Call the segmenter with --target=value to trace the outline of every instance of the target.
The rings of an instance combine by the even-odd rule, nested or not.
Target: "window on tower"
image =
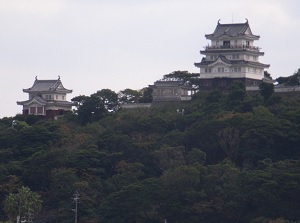
[[[205,73],[211,73],[211,68],[205,68]]]
[[[233,71],[236,72],[241,72],[241,67],[235,67]]]
[[[211,80],[204,80],[203,82],[203,86],[211,86]]]
[[[223,41],[223,45],[226,49],[228,47],[229,49],[230,45],[230,41]]]
[[[226,80],[220,80],[219,82],[219,86],[226,86]]]
[[[233,55],[232,58],[235,59],[239,59],[239,55]]]
[[[219,73],[223,73],[224,71],[224,67],[219,67],[218,70]]]

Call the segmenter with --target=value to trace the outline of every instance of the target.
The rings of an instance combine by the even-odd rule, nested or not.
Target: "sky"
[[[22,111],[22,106],[16,104],[17,101],[28,100],[28,95],[21,90],[31,87],[36,76],[40,79],[57,79],[59,75],[65,88],[74,90],[72,94],[68,95],[68,100],[79,95],[89,95],[103,89],[110,89],[116,92],[128,88],[136,90],[144,88],[160,79],[166,74],[179,70],[183,70],[195,73],[200,71],[194,66],[194,62],[200,62],[202,57],[199,52],[210,42],[203,35],[213,33],[219,19],[221,23],[243,23],[248,19],[253,34],[261,36],[260,40],[254,43],[266,53],[259,61],[270,65],[269,71],[274,79],[280,76],[291,76],[300,66],[299,60],[300,44],[300,0],[294,0],[185,0],[0,0],[0,74],[2,102],[0,113],[0,118],[14,116]]]

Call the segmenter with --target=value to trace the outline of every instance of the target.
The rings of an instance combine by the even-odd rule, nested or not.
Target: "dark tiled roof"
[[[196,67],[205,66],[209,65],[213,63],[220,58],[224,63],[235,65],[243,65],[248,64],[253,66],[264,67],[262,68],[267,68],[271,65],[261,63],[259,62],[250,61],[242,60],[229,60],[223,56],[220,55],[217,59],[213,61],[209,61],[205,60],[205,59],[198,63],[194,63],[194,64]]]
[[[58,80],[41,80],[35,79],[35,81],[32,87],[27,89],[23,89],[24,92],[49,92],[53,91],[57,92],[70,93],[73,91],[71,90],[69,90],[63,87],[62,83],[59,78]]]
[[[243,36],[247,36],[251,38],[259,38],[259,36],[253,35],[250,28],[248,21],[248,19],[246,23],[224,24],[221,24],[218,22],[217,26],[213,33],[205,35],[208,38],[217,38],[223,35],[227,35],[233,37]],[[245,34],[248,29],[248,27],[250,32],[249,34]]]
[[[56,106],[74,106],[74,103],[73,102],[65,101],[57,101],[55,100],[47,101],[41,97],[39,96],[34,96],[32,99],[24,101],[17,102],[18,105],[27,105],[34,101],[36,101],[40,104],[43,105],[47,105],[47,106],[51,105]]]
[[[74,102],[64,101],[49,101],[48,100],[47,105],[51,105],[52,104],[58,106],[73,106],[76,104]]]
[[[32,99],[24,101],[18,102],[16,103],[19,105],[30,104],[33,100],[34,102],[34,100],[43,105],[46,105],[47,103],[47,101],[41,97],[40,96],[36,96],[32,98]]]
[[[200,53],[205,55],[209,54],[228,53],[233,53],[250,52],[250,53],[255,55],[259,55],[263,56],[264,54],[264,52],[255,51],[251,51],[246,49],[228,49],[224,50],[220,49],[221,50],[201,50]]]

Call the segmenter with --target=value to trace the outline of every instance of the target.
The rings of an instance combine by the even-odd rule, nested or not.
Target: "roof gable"
[[[231,66],[231,62],[228,60],[223,56],[219,56],[214,62],[208,65],[210,67],[212,67],[219,64],[224,64],[226,66]]]
[[[58,92],[71,93],[72,91],[73,90],[69,90],[63,87],[63,86],[61,81],[59,77],[57,80],[38,80],[36,76],[36,78],[35,81],[31,88],[25,89],[22,90],[25,92],[49,92],[53,91],[54,92]]]
[[[258,39],[259,37],[260,36],[253,35],[249,25],[248,20],[244,23],[240,23],[226,24],[220,24],[219,20],[217,26],[212,34],[209,34],[205,35],[207,39],[214,38],[218,38],[224,35],[226,35],[230,37],[239,37],[246,36],[252,38]]]

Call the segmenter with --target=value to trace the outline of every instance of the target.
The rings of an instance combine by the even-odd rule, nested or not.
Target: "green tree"
[[[260,93],[263,97],[265,102],[271,97],[274,92],[274,85],[269,83],[268,83],[263,82],[259,85]]]
[[[275,80],[280,84],[283,84],[287,86],[291,86],[300,85],[300,67],[293,75],[286,77],[280,77]]]
[[[99,91],[98,91],[90,96],[95,96],[99,98],[102,102],[102,103],[107,111],[115,111],[117,110],[118,102],[118,94],[113,91],[109,89],[103,89]]]
[[[90,97],[86,98],[84,102],[79,107],[77,111],[78,116],[78,120],[80,124],[86,124],[90,122],[99,120],[105,116],[106,110],[104,106],[103,101],[102,99],[95,95],[91,95]]]
[[[143,88],[142,91],[142,95],[139,100],[140,103],[151,103],[153,99],[152,93],[153,91],[153,89],[149,87],[145,87],[147,88]]]
[[[244,84],[239,82],[233,82],[230,87],[229,89],[228,100],[228,104],[231,108],[235,108],[235,107],[240,105],[243,101],[245,99],[246,93],[246,89]]]
[[[42,201],[39,196],[36,192],[32,192],[28,187],[21,187],[18,192],[17,194],[11,194],[13,193],[8,194],[4,202],[4,209],[8,216],[11,222],[13,222],[19,215],[19,219],[24,220],[26,220],[26,222],[32,221],[32,220],[37,213],[41,210],[42,206]]]
[[[141,92],[127,88],[128,89],[123,90],[119,92],[119,99],[120,103],[126,103],[124,104],[131,103],[138,103],[141,96]]]

